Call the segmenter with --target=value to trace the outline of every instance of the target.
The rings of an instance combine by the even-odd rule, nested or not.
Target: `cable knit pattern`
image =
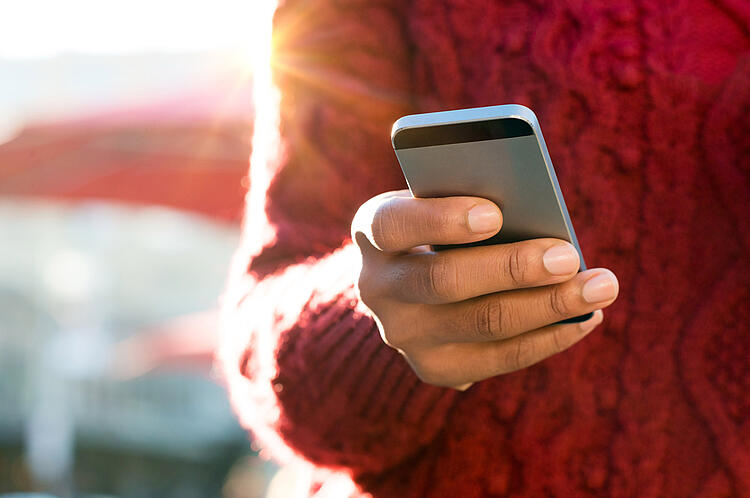
[[[362,491],[377,496],[750,496],[750,291],[750,138],[750,4],[737,0],[697,0],[588,2],[568,0],[546,2],[465,0],[288,0],[276,14],[277,78],[282,90],[282,132],[289,152],[269,191],[269,216],[280,236],[249,264],[248,290],[228,306],[228,332],[222,355],[232,397],[241,418],[276,455],[293,455],[349,474]],[[404,185],[387,136],[392,121],[403,113],[515,102],[532,107],[539,117],[588,264],[612,267],[621,281],[621,298],[606,313],[603,327],[574,348],[525,370],[484,381],[462,394],[421,384],[398,355],[384,346],[354,291],[357,257],[347,240],[348,225],[358,205],[374,194]]]

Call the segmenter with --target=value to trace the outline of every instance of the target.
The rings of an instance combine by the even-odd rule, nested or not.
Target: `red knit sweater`
[[[741,0],[621,1],[362,0],[288,0],[276,14],[276,77],[281,90],[282,155],[264,166],[272,176],[263,214],[249,210],[245,217],[266,222],[264,237],[250,221],[236,261],[243,277],[234,279],[226,297],[226,327],[221,356],[232,399],[242,421],[273,455],[339,471],[373,496],[611,495],[616,496],[750,496],[750,138],[750,3]],[[530,368],[481,382],[463,393],[421,384],[401,357],[382,343],[372,319],[356,298],[357,256],[347,236],[355,208],[374,194],[405,186],[388,138],[391,122],[404,113],[519,102],[537,112],[588,264],[612,268],[620,279],[621,293],[599,330],[571,349]]]

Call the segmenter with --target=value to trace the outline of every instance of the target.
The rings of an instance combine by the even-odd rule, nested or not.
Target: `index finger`
[[[364,204],[357,213],[352,224],[352,237],[357,241],[356,234],[361,233],[365,235],[373,246],[385,252],[402,252],[421,245],[440,245],[470,243],[486,239],[497,233],[502,225],[502,215],[499,208],[491,201],[481,198],[461,196],[438,198],[414,198],[403,194],[409,191],[399,191],[375,197]]]

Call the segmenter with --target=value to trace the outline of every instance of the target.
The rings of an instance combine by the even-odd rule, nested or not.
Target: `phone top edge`
[[[527,107],[519,104],[505,104],[501,105],[463,109],[442,111],[427,113],[407,115],[400,118],[393,123],[391,134],[391,143],[395,150],[395,137],[399,132],[407,129],[432,126],[456,124],[490,120],[494,119],[515,118],[520,119],[528,123],[536,134],[539,130],[538,121],[533,111]]]

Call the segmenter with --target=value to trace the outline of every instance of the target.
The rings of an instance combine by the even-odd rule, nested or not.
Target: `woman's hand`
[[[618,296],[618,283],[612,271],[600,268],[577,273],[581,261],[572,245],[562,240],[549,238],[530,240],[517,243],[454,249],[438,252],[431,251],[428,245],[468,243],[492,237],[502,226],[502,215],[497,206],[486,199],[470,197],[415,199],[405,190],[378,195],[361,206],[353,221],[352,235],[362,254],[362,268],[359,280],[359,292],[362,301],[373,313],[384,341],[403,354],[423,382],[462,389],[476,381],[524,368],[570,347],[591,332],[604,319],[601,309],[610,305]],[[561,320],[593,312],[594,316],[584,323],[554,324]]]

